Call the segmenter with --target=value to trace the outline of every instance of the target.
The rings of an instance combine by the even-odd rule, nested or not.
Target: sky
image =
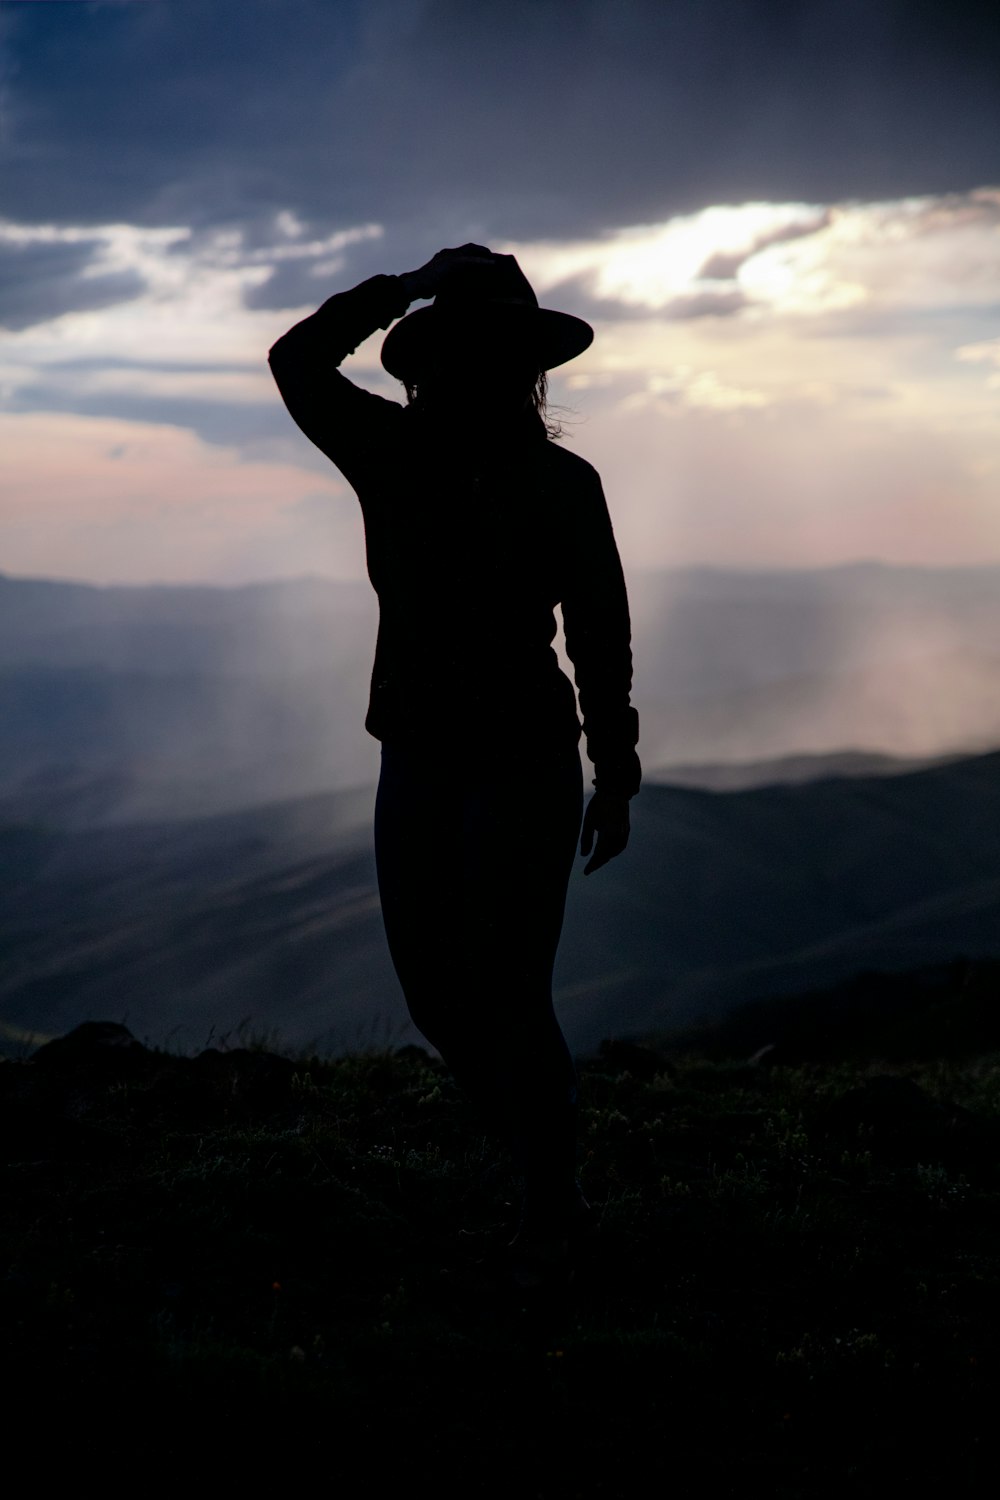
[[[0,572],[107,583],[244,582],[290,576],[365,577],[364,533],[354,492],[290,421],[266,363],[271,343],[330,296],[375,273],[413,269],[440,248],[472,241],[516,255],[543,303],[588,318],[597,336],[586,354],[551,374],[550,393],[570,447],[599,468],[626,571],[667,567],[805,568],[866,559],[926,565],[1000,562],[1000,8],[953,0],[352,0],[0,0]],[[380,330],[343,367],[352,378],[398,400],[404,392],[379,366]]]

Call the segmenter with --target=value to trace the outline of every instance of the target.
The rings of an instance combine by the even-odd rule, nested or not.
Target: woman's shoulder
[[[589,488],[600,484],[600,477],[595,467],[579,454],[551,440],[545,445],[545,460],[551,472],[567,485]]]

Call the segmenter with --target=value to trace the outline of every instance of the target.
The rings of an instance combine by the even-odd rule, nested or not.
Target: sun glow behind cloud
[[[707,295],[723,286],[739,288],[746,301],[731,308],[758,318],[794,313],[813,316],[870,302],[898,308],[966,306],[980,293],[995,299],[998,291],[997,239],[1000,234],[1000,189],[983,189],[971,194],[839,205],[749,203],[739,206],[716,206],[660,224],[623,227],[597,240],[564,244],[506,242],[501,248],[515,254],[540,292],[552,290],[567,281],[582,281],[593,298],[615,300],[628,307],[684,314],[685,300]]]
[[[566,441],[601,470],[626,568],[689,563],[812,565],[868,556],[900,561],[959,562],[999,559],[997,402],[1000,376],[1000,189],[882,203],[718,205],[659,224],[619,227],[589,241],[493,244],[517,255],[544,304],[577,310],[595,324],[597,338],[585,355],[550,378],[552,400],[578,407]],[[0,222],[0,248],[79,247],[81,259],[65,295],[132,276],[132,295],[13,328],[0,344],[0,384],[7,407],[7,502],[0,518],[3,566],[12,571],[121,580],[253,578],[298,571],[363,576],[363,539],[343,507],[355,503],[334,468],[298,433],[284,412],[265,361],[271,342],[332,292],[383,269],[381,225],[360,223],[319,237],[289,208],[252,244],[241,231],[148,230],[125,224],[70,229]],[[346,372],[386,394],[402,396],[378,365],[381,330],[348,361]],[[120,462],[132,430],[151,460],[140,472]],[[295,305],[262,305],[283,276]],[[195,496],[213,511],[212,529],[191,524]],[[329,529],[316,523],[316,498],[329,497]]]
[[[736,206],[715,206],[661,224],[620,228],[602,240],[563,245],[525,245],[512,243],[499,247],[515,254],[540,292],[572,279],[585,278],[596,297],[619,300],[623,305],[658,310],[720,278],[710,274],[712,261],[731,257],[738,263],[753,255],[755,248],[787,233],[805,233],[821,224],[824,211],[817,206],[752,203]]]

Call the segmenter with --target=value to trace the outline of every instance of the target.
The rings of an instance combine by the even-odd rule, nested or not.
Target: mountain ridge
[[[928,962],[1000,953],[1000,751],[887,777],[845,777],[727,792],[648,784],[634,802],[629,849],[588,879],[575,863],[555,975],[556,1009],[573,1047],[587,1047],[603,1037],[649,1034],[673,1024],[707,1020],[758,994],[809,990],[861,968],[903,969]],[[416,1041],[385,946],[370,835],[374,787],[302,798],[209,818],[69,830],[23,821],[0,825],[0,928],[5,976],[0,982],[0,1005],[8,1027],[48,1034],[94,1016],[122,1020],[154,1037],[170,1024],[193,1036],[201,1027],[231,1028],[249,1015],[266,1027],[278,1025],[295,1040],[336,1036],[339,1046],[376,1024]]]

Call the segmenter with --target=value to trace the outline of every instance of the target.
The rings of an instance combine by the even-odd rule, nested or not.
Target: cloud
[[[891,558],[1000,556],[995,510],[1000,129],[1000,11],[962,0],[818,0],[745,6],[718,0],[510,0],[494,5],[457,0],[172,0],[168,3],[0,6],[0,155],[6,219],[0,221],[1,390],[11,487],[3,517],[9,565],[102,578],[264,576],[320,554],[329,572],[358,561],[357,514],[339,511],[328,554],[320,494],[344,495],[336,472],[293,426],[265,365],[270,343],[333,292],[376,272],[409,269],[443,246],[472,239],[516,252],[542,298],[594,322],[595,345],[552,380],[553,400],[578,405],[566,440],[602,469],[627,565],[673,561],[821,562],[873,552]],[[352,355],[347,371],[370,387],[400,398],[379,367],[380,330]]]
[[[736,279],[740,269],[746,261],[771,245],[783,243],[813,234],[827,226],[830,220],[829,209],[817,214],[815,218],[787,223],[758,235],[746,246],[730,251],[723,250],[713,252],[698,272],[698,281],[730,281]]]
[[[243,227],[248,236],[269,235],[276,207],[324,232],[341,223],[383,222],[392,253],[424,252],[471,237],[573,238],[619,224],[658,221],[717,202],[827,202],[961,191],[996,179],[1000,125],[1000,20],[995,9],[967,0],[818,0],[751,6],[708,0],[509,0],[503,5],[469,5],[466,0],[301,0],[291,7],[258,0],[171,0],[170,5],[25,5],[10,9],[5,22],[4,168],[6,212],[21,221]]]
[[[141,228],[118,223],[86,227],[19,224],[0,219],[0,266],[4,246],[24,257],[23,311],[0,346],[0,394],[9,412],[51,411],[170,424],[192,430],[207,442],[240,446],[249,454],[292,441],[295,430],[277,395],[266,358],[270,345],[294,321],[315,309],[347,276],[343,261],[357,248],[381,238],[378,224],[344,226],[324,236],[307,236],[299,220],[280,211],[272,216],[273,244],[249,243],[242,229]],[[60,297],[46,304],[49,257],[61,257]],[[97,299],[89,288],[118,279],[128,300]],[[330,465],[317,453],[302,460],[308,466]],[[291,223],[301,232],[288,235]]]
[[[544,303],[590,321],[623,321],[650,318],[650,307],[638,301],[597,294],[591,290],[592,278],[585,271],[545,287]],[[705,288],[680,294],[657,306],[656,314],[659,319],[672,320],[731,316],[746,305],[746,298],[738,288]]]
[[[364,530],[355,497],[328,463],[323,480],[293,460],[247,462],[237,448],[203,444],[193,433],[168,424],[44,412],[0,414],[0,438],[6,466],[4,503],[0,521],[0,549],[6,570],[16,574],[86,578],[96,582],[216,581],[235,582],[313,572],[353,579],[365,578]],[[319,495],[326,495],[326,517],[319,510]]]
[[[956,358],[965,362],[993,364],[998,367],[996,373],[987,374],[986,387],[991,390],[1000,390],[1000,337],[985,342],[961,346],[956,352]]]
[[[146,281],[136,269],[113,270],[101,267],[97,260],[95,243],[19,242],[4,239],[0,231],[0,327],[17,331],[68,312],[101,308],[138,297],[146,288]]]
[[[824,214],[821,208],[797,204],[748,203],[739,205],[714,205],[693,214],[676,216],[659,223],[618,227],[587,240],[507,241],[495,247],[517,255],[529,278],[550,297],[569,295],[582,315],[628,316],[632,312],[679,318],[729,314],[744,302],[741,289],[704,282],[701,269],[708,258],[738,248],[742,254],[762,239],[771,242],[780,231],[815,226]]]
[[[1000,338],[987,341],[963,346],[956,351],[956,357],[961,360],[972,362],[987,362],[1000,365]]]
[[[684,320],[708,317],[730,317],[747,305],[747,299],[739,289],[718,291],[708,290],[681,295],[666,303],[660,310],[660,315],[668,320]]]
[[[911,561],[1000,558],[996,504],[997,254],[1000,190],[873,203],[717,205],[659,223],[620,226],[590,238],[502,242],[528,270],[542,302],[592,317],[597,338],[581,358],[551,373],[551,400],[571,407],[565,443],[596,463],[605,482],[626,567],[701,562],[816,565],[864,555]],[[10,566],[65,571],[67,556],[77,557],[77,576],[261,577],[271,569],[308,572],[312,553],[332,572],[363,565],[352,498],[328,520],[314,500],[288,510],[302,495],[347,494],[334,468],[295,428],[275,389],[265,354],[280,333],[360,274],[353,257],[386,249],[382,225],[342,223],[324,234],[291,207],[281,206],[251,234],[242,228],[36,225],[5,221],[0,233],[10,243],[88,251],[78,271],[136,272],[145,289],[126,303],[66,312],[6,335],[0,355],[11,492],[31,496],[3,537]],[[64,465],[41,499],[30,474],[35,454],[79,420],[107,439]],[[380,329],[347,361],[346,372],[370,388],[403,399],[379,367]],[[156,481],[127,462],[131,434],[155,430]],[[219,495],[224,473],[232,487],[211,525],[195,517],[187,502]],[[742,256],[730,282],[703,277],[714,255]],[[107,504],[130,481],[139,487],[132,511],[109,520]],[[272,507],[240,509],[239,483]],[[88,478],[69,499],[77,469]]]
[[[793,314],[813,318],[845,313],[861,305],[875,317],[886,310],[920,312],[994,305],[1000,291],[995,246],[1000,226],[1000,188],[985,187],[968,193],[870,203],[717,205],[659,223],[621,227],[588,240],[507,242],[498,247],[516,255],[533,283],[549,300],[565,293],[581,315],[676,318],[745,314],[759,318]]]
[[[615,386],[587,390],[586,423],[575,431],[573,443],[599,470],[626,570],[675,566],[808,567],[868,558],[928,565],[968,564],[1000,559],[1000,520],[995,503],[997,476],[995,441],[989,429],[970,436],[959,427],[929,422],[932,398],[921,413],[890,410],[887,421],[874,421],[867,401],[775,398],[772,391],[758,405],[726,404],[727,392],[741,393],[732,375],[692,369],[676,377],[675,389],[647,390],[640,401],[618,400]]]
[[[329,295],[326,286],[341,278],[347,264],[347,257],[343,252],[350,246],[381,238],[384,232],[382,225],[370,224],[336,232],[321,239],[285,246],[269,245],[258,250],[254,259],[268,264],[270,273],[266,280],[245,287],[242,294],[244,305],[253,309],[280,309],[314,305]],[[284,216],[284,211],[276,216],[279,225]]]
[[[0,220],[0,325],[17,332],[75,311],[111,306],[149,292],[160,300],[182,301],[185,289],[214,280],[219,289],[236,286],[246,307],[269,309],[313,304],[321,296],[323,283],[343,274],[351,246],[382,238],[383,226],[374,223],[347,227],[311,239],[289,238],[289,224],[304,229],[289,209],[272,213],[269,238],[262,246],[242,228],[197,230],[181,225],[149,229],[121,223],[61,226]]]
[[[681,365],[673,368],[670,372],[650,376],[645,389],[625,397],[618,405],[619,412],[631,411],[651,406],[661,409],[663,404],[728,412],[748,408],[760,408],[771,404],[771,399],[762,390],[728,384],[713,370]]]

